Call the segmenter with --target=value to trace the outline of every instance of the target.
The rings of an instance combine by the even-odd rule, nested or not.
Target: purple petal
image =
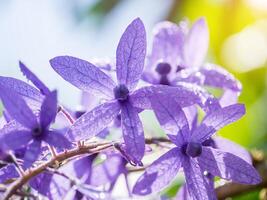
[[[30,167],[32,164],[33,163],[35,162],[39,155],[41,151],[41,141],[37,140],[33,140],[33,142],[31,142],[27,148],[26,152],[24,156],[24,162],[23,166],[26,168]]]
[[[198,157],[199,164],[201,165],[202,169],[205,169],[213,175],[218,176],[224,179],[231,180],[238,183],[247,184],[257,184],[261,182],[261,178],[257,171],[253,168],[253,166],[242,159],[230,153],[221,151],[221,150],[208,147],[203,147],[202,149],[202,153],[200,157]]]
[[[0,97],[3,103],[3,104],[10,115],[11,117],[26,127],[31,128],[37,125],[37,120],[31,109],[28,106],[21,96],[19,95],[13,90],[0,85]]]
[[[98,68],[92,64],[84,60],[77,58],[69,56],[60,56],[54,58],[49,61],[54,70],[64,79],[75,86],[84,91],[98,95],[107,98],[113,98],[113,88],[116,86],[112,79]]]
[[[82,115],[71,127],[67,134],[71,141],[72,140],[79,141],[79,140],[88,139],[96,135],[103,130],[110,124],[120,111],[120,104],[116,101],[111,101],[102,104],[98,106],[92,110]]]
[[[186,182],[187,188],[190,195],[193,199],[202,200],[214,200],[210,195],[211,192],[213,193],[213,191],[211,191],[210,191],[208,186],[206,183],[204,174],[200,167],[195,159],[189,158],[185,159],[184,158],[183,166]]]
[[[19,123],[17,121],[13,120],[14,121],[11,121],[5,124],[2,128],[1,130],[0,128],[0,137],[11,132],[20,131],[22,131],[29,130],[23,126]]]
[[[184,39],[184,34],[183,32],[178,25],[175,24],[167,21],[163,21],[165,22],[158,23],[154,29],[154,31],[153,29],[154,35],[152,49],[150,56],[148,58],[147,63],[148,61],[147,67],[151,68],[152,67],[156,67],[157,63],[162,60],[163,61],[170,64],[176,71],[176,66],[181,58],[182,51],[181,47]]]
[[[146,52],[146,35],[145,28],[142,21],[138,17],[127,27],[120,40],[117,48],[116,55],[116,62],[117,70],[116,68],[118,82],[127,86],[131,91],[135,87],[137,83],[140,78],[143,71],[144,63]]]
[[[98,165],[93,168],[92,173],[91,179],[90,183],[95,186],[100,186],[108,183],[112,183],[115,182],[122,173],[126,173],[125,161],[120,155],[116,154],[109,156],[108,157],[105,161]]]
[[[63,177],[59,175],[54,174],[50,183],[50,186],[46,196],[49,198],[47,199],[64,199],[68,191],[70,191],[71,187],[71,184],[69,180],[64,177]]]
[[[32,138],[32,134],[30,131],[26,130],[21,130],[23,131],[13,131],[3,135],[2,134],[0,140],[1,148],[2,150],[2,148],[6,150],[10,149],[13,150],[18,149],[19,147],[27,145]]]
[[[41,107],[40,117],[40,121],[41,125],[44,129],[48,127],[53,121],[54,123],[55,118],[57,114],[57,91],[52,91],[54,92],[50,92],[45,98]]]
[[[17,172],[16,167],[12,164],[8,164],[10,165],[6,165],[6,166],[1,168],[0,171],[0,183],[3,183],[9,179],[15,178],[19,177],[19,173]]]
[[[205,90],[198,86],[194,84],[186,83],[179,83],[175,86],[157,85],[143,87],[133,92],[130,97],[131,102],[134,107],[142,109],[152,109],[151,103],[150,102],[150,98],[153,98],[153,95],[162,93],[170,97],[168,98],[173,98],[180,106],[181,107],[185,107],[190,106],[195,104],[199,104],[202,108],[206,106],[206,101],[209,99],[213,98],[212,96],[208,94]]]
[[[34,107],[39,109],[42,101],[43,101],[44,97],[40,92],[40,91],[28,84],[20,80],[14,78],[8,77],[4,77],[0,76],[0,84],[1,84],[7,88],[14,90],[17,93],[24,98],[27,104],[32,107],[33,105]]]
[[[252,164],[252,161],[250,153],[244,148],[238,144],[231,141],[225,138],[224,138],[217,136],[213,138],[213,139],[215,143],[216,148],[217,148],[225,152],[228,152],[233,154],[241,158],[250,164]]]
[[[187,36],[184,46],[184,53],[183,55],[184,61],[183,65],[186,67],[199,68],[202,64],[204,60],[207,53],[209,42],[209,35],[208,28],[206,22],[204,18],[200,18],[199,20],[195,22]]]
[[[145,195],[159,191],[165,187],[167,187],[170,182],[174,179],[179,170],[181,166],[181,161],[180,150],[177,148],[173,148],[151,164],[139,178],[133,188],[133,193],[136,194],[141,195]]]
[[[214,64],[205,64],[200,70],[200,71],[205,77],[205,79],[204,84],[207,85],[224,89],[229,89],[234,91],[239,92],[242,90],[242,86],[240,82],[230,73],[224,69]]]
[[[50,91],[42,81],[31,71],[20,61],[19,64],[20,68],[22,72],[26,77],[29,80],[39,89],[42,94],[46,95],[50,93]]]
[[[168,135],[170,135],[175,136],[175,140],[171,142],[173,142],[178,146],[182,145],[184,142],[188,141],[189,137],[189,128],[187,120],[185,114],[181,108],[177,103],[175,100],[164,94],[156,94],[151,98],[151,102],[153,110],[161,126]],[[171,140],[174,137],[170,137]]]
[[[50,191],[50,186],[53,176],[53,174],[52,173],[48,173],[44,172],[36,176],[32,179],[30,180],[29,185],[39,193],[45,195],[47,197]]]
[[[124,140],[126,147],[126,153],[129,154],[135,163],[140,163],[142,158],[143,158],[145,150],[145,142],[143,128],[142,123],[135,108],[134,109],[130,103],[124,103],[126,104],[122,104],[121,116],[121,120],[122,130]]]
[[[74,177],[80,180],[82,184],[83,183],[87,183],[87,181],[89,181],[91,177],[92,169],[93,162],[96,157],[96,153],[95,155],[88,156],[88,155],[74,159],[70,161],[65,165],[60,168],[59,171],[64,173],[71,177]]]
[[[95,160],[96,156],[97,155],[92,155],[88,156],[88,155],[76,160],[72,163],[75,174],[76,177],[82,180],[86,180],[86,179],[90,178],[92,169],[93,161]]]
[[[211,137],[216,131],[231,123],[236,121],[242,117],[245,113],[245,108],[243,104],[234,104],[214,111],[207,114],[198,128],[193,132],[192,139],[199,142],[203,142],[207,139]]]
[[[46,135],[46,137],[44,139],[46,142],[47,143],[52,146],[59,148],[67,149],[71,147],[71,142],[67,139],[66,138],[62,133],[55,131],[49,131]]]
[[[184,108],[183,109],[184,112],[187,120],[188,122],[189,128],[190,130],[194,130],[197,126],[198,120],[198,111],[196,106],[194,105],[192,106],[191,106]]]

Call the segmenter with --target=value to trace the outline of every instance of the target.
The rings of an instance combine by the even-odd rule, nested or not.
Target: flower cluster
[[[4,106],[3,116],[1,120],[0,141],[0,182],[6,186],[2,194],[6,199],[13,195],[33,195],[40,194],[50,199],[112,199],[112,190],[120,175],[124,175],[129,195],[147,195],[159,192],[170,184],[179,171],[183,171],[185,183],[177,194],[176,199],[217,200],[213,178],[217,176],[226,180],[244,184],[258,184],[262,179],[252,165],[249,153],[240,146],[226,139],[214,135],[218,130],[242,117],[245,113],[245,106],[236,102],[241,91],[241,84],[227,71],[214,64],[204,62],[208,48],[209,35],[205,20],[201,18],[190,27],[185,20],[178,25],[170,22],[161,22],[155,27],[151,51],[147,53],[146,32],[142,22],[138,17],[126,29],[119,42],[116,53],[116,62],[101,64],[93,63],[70,56],[59,56],[50,60],[51,67],[65,80],[83,91],[81,109],[64,108],[57,100],[57,91],[52,91],[20,61],[20,70],[33,85],[11,77],[0,77],[0,97]],[[145,138],[143,124],[138,114],[146,110],[152,110],[166,134],[166,138]],[[167,153],[163,147],[157,149],[166,152],[149,166],[143,167],[143,157],[153,151],[147,144],[158,144],[162,142],[169,142]],[[144,171],[132,188],[128,183],[129,165]],[[207,86],[222,89],[222,96],[216,97],[207,90]],[[206,113],[202,117],[199,113]],[[114,131],[120,134],[115,136]]]

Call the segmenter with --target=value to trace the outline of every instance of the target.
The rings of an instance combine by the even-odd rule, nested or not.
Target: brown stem
[[[67,110],[65,110],[63,106],[59,106],[59,111],[61,111],[66,118],[70,123],[71,125],[75,122],[75,118],[74,120],[73,118]]]
[[[31,178],[39,174],[44,171],[44,170],[50,166],[51,166],[57,162],[61,162],[65,160],[73,157],[76,156],[89,153],[89,154],[93,154],[105,149],[112,147],[114,145],[111,143],[102,145],[102,143],[95,143],[97,144],[93,144],[87,145],[82,148],[75,148],[71,150],[63,152],[58,154],[50,160],[34,168],[27,171],[26,172],[23,176],[19,178],[10,185],[5,192],[2,198],[4,200],[8,200],[12,195],[16,193],[16,191],[29,181]]]
[[[14,194],[17,193],[15,192],[30,180],[30,179],[46,170],[49,166],[53,166],[55,163],[62,162],[73,157],[85,154],[92,154],[97,153],[108,148],[113,147],[114,143],[112,142],[95,142],[88,144],[84,144],[80,146],[74,148],[68,151],[64,151],[60,153],[57,154],[49,160],[41,164],[34,168],[27,170],[22,177],[19,178],[10,185],[6,190],[2,198],[4,200],[6,200]],[[170,140],[166,138],[162,137],[158,137],[160,138],[149,138],[145,139],[147,145],[148,144],[157,144],[160,142],[170,142]]]

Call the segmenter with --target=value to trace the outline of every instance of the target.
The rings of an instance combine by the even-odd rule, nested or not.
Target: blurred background
[[[11,76],[23,79],[18,67],[18,60],[22,61],[33,71],[51,88],[59,88],[61,101],[70,106],[78,104],[80,94],[78,90],[61,79],[51,68],[48,60],[59,55],[70,55],[91,61],[97,58],[113,60],[120,36],[126,27],[134,18],[139,17],[143,20],[147,30],[148,44],[150,49],[152,29],[157,22],[164,20],[169,20],[177,23],[183,19],[195,20],[202,15],[207,19],[210,32],[210,39],[209,54],[206,60],[219,64],[234,74],[243,83],[243,91],[240,97],[240,102],[245,103],[247,108],[247,115],[239,121],[223,129],[220,134],[250,149],[259,149],[267,151],[267,75],[266,71],[267,59],[267,0],[130,0],[48,0],[44,1],[28,0],[0,0],[0,75],[5,76]],[[260,191],[256,191],[233,199],[258,199]],[[168,195],[173,196],[177,189],[177,184],[166,191]]]

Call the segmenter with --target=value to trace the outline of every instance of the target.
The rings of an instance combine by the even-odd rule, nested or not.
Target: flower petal
[[[21,96],[19,95],[13,90],[9,88],[3,87],[5,86],[0,85],[0,97],[3,103],[3,104],[10,115],[11,117],[26,127],[31,128],[37,125],[37,121],[36,117]]]
[[[199,68],[202,64],[204,60],[207,53],[209,42],[209,35],[208,28],[206,22],[204,18],[200,18],[200,19],[196,21],[190,30],[186,39],[184,46],[184,51],[183,55],[184,61],[183,65],[186,67]]]
[[[49,145],[59,148],[67,149],[71,147],[71,143],[62,133],[52,130],[54,131],[49,131],[46,135],[46,137],[44,139]]]
[[[186,118],[188,122],[189,128],[190,130],[194,130],[197,126],[198,120],[198,110],[196,106],[194,105],[191,106],[183,108],[183,110],[185,114]]]
[[[19,173],[17,171],[15,166],[13,165],[15,164],[10,164],[8,165],[7,165],[1,168],[0,171],[0,183],[2,183],[2,184],[9,179],[15,178],[19,177]]]
[[[142,109],[152,109],[151,103],[150,102],[150,98],[153,98],[153,95],[162,93],[169,97],[170,99],[173,98],[182,108],[196,104],[198,104],[202,107],[205,107],[207,104],[207,100],[209,100],[213,98],[213,96],[209,95],[206,90],[205,90],[198,86],[194,84],[186,83],[179,83],[175,86],[157,85],[155,85],[143,87],[133,92],[130,97],[131,102],[134,107]]]
[[[19,65],[22,72],[26,77],[29,80],[39,89],[42,94],[46,95],[50,93],[50,91],[42,81],[31,71],[20,61],[19,60]]]
[[[223,94],[220,98],[219,102],[222,107],[225,107],[230,105],[235,104],[238,102],[239,92],[238,92],[231,90],[227,90],[229,89],[225,90]]]
[[[143,158],[145,150],[145,142],[143,128],[142,123],[138,115],[138,113],[136,109],[132,107],[133,106],[129,103],[124,103],[126,104],[122,104],[121,116],[121,120],[122,130],[124,140],[126,147],[126,153],[132,158],[135,163],[140,163],[142,158]]]
[[[108,157],[105,161],[98,165],[93,168],[92,173],[91,179],[90,183],[95,186],[99,186],[103,185],[107,183],[111,183],[115,182],[122,173],[126,173],[125,160],[118,154],[113,154],[115,155],[108,156]]]
[[[5,124],[2,128],[1,130],[0,128],[0,137],[11,132],[20,131],[25,131],[29,130],[22,125],[16,121],[14,120],[11,121]]]
[[[161,126],[168,135],[174,136],[174,138],[170,137],[171,140],[175,138],[174,143],[178,146],[182,145],[183,143],[188,141],[189,137],[189,127],[185,114],[182,109],[176,101],[163,93],[164,94],[156,94],[151,98],[151,102],[153,110]]]
[[[194,131],[192,135],[192,139],[199,142],[203,142],[207,139],[209,138],[218,130],[229,124],[234,122],[241,118],[245,113],[245,108],[243,104],[235,104],[223,108],[217,109],[212,112],[212,111],[206,115],[199,127]]]
[[[34,108],[38,108],[39,110],[42,100],[43,102],[44,97],[40,92],[40,91],[28,84],[20,80],[14,78],[8,77],[4,77],[0,76],[0,84],[1,84],[7,88],[13,90],[21,96],[23,97],[23,98],[30,107],[34,106]]]
[[[210,187],[208,186],[206,181],[205,180],[206,177],[205,177],[203,172],[195,159],[189,158],[185,159],[184,158],[183,166],[186,182],[187,187],[189,194],[193,199],[202,200],[214,200],[214,199],[210,197],[213,195],[210,195],[212,191],[209,190]]]
[[[24,130],[20,131],[13,131],[6,134],[0,136],[0,141],[1,149],[10,150],[15,150],[23,146],[27,145],[30,140],[32,139],[32,135],[30,131]]]
[[[159,191],[165,187],[167,187],[170,182],[174,179],[179,170],[181,166],[182,158],[179,154],[179,152],[180,152],[178,148],[173,148],[155,161],[148,167],[147,167],[145,171],[137,181],[133,188],[133,193],[139,195],[145,195]]]
[[[23,166],[26,168],[29,168],[37,159],[41,151],[41,141],[37,140],[33,140],[33,142],[31,142],[27,148],[26,152],[24,156],[24,162]]]
[[[176,24],[171,22],[165,21],[161,22],[156,25],[153,31],[154,33],[152,49],[151,53],[148,57],[147,62],[148,62],[147,67],[149,68],[154,67],[152,68],[156,67],[157,63],[162,60],[163,61],[169,64],[176,69],[178,62],[181,58],[183,41],[184,39],[184,34],[180,27]]]
[[[43,195],[48,196],[50,188],[51,180],[52,182],[53,174],[51,173],[44,172],[36,176],[30,180],[29,185],[39,193]]]
[[[221,151],[221,150],[208,147],[203,147],[202,149],[202,153],[198,158],[199,163],[203,169],[205,169],[213,175],[218,176],[224,179],[231,180],[238,183],[247,184],[257,184],[261,182],[261,178],[257,171],[253,168],[253,166],[237,156],[234,155],[230,153]]]
[[[225,152],[230,152],[228,153],[234,154],[234,155],[239,157],[246,161],[247,163],[252,164],[252,161],[250,153],[244,148],[238,144],[231,141],[227,139],[222,137],[217,136],[213,138],[213,139],[215,143],[216,148],[221,150]]]
[[[239,92],[242,90],[242,86],[240,82],[230,73],[221,67],[218,66],[214,64],[205,64],[200,70],[200,71],[205,77],[204,84],[210,86],[216,87],[224,89],[229,89],[234,91]]]
[[[84,114],[77,120],[75,122],[67,133],[67,137],[72,141],[77,141],[85,139],[88,139],[96,135],[106,128],[113,120],[117,115],[120,111],[120,105],[117,100],[113,101],[112,101],[104,103],[98,106],[92,110]]]
[[[53,121],[54,123],[55,118],[57,114],[57,91],[55,90],[56,91],[49,92],[45,98],[41,107],[40,116],[40,121],[42,128],[46,129]]]
[[[49,61],[54,70],[64,79],[75,86],[84,91],[98,95],[107,98],[113,98],[113,89],[115,85],[114,81],[107,75],[98,68],[92,64],[84,60],[77,58],[69,56],[61,56],[53,58]]]
[[[127,86],[131,91],[135,87],[137,83],[140,78],[143,71],[144,64],[146,52],[146,35],[145,28],[142,21],[138,17],[127,27],[120,40],[117,48],[116,55],[116,62],[117,70],[116,68],[118,82]]]

